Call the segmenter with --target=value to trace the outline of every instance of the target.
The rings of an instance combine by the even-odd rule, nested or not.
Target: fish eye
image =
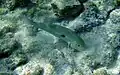
[[[61,35],[61,37],[65,37],[65,35]]]
[[[77,46],[80,47],[79,43]]]

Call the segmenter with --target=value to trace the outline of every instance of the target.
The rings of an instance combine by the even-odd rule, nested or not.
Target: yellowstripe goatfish
[[[65,27],[59,25],[53,24],[51,24],[37,23],[32,20],[28,19],[26,20],[31,24],[36,27],[44,30],[59,38],[67,42],[70,46],[72,48],[78,51],[80,51],[84,49],[85,45],[85,44],[82,38],[78,36],[75,32]]]

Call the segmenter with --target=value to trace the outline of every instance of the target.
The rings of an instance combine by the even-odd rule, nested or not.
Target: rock
[[[71,75],[83,75],[83,73],[75,72],[75,73]]]
[[[12,72],[0,72],[0,75],[14,75],[14,73]]]
[[[0,58],[4,58],[9,56],[16,50],[20,48],[21,48],[21,44],[17,41],[14,39],[14,33],[16,32],[17,26],[16,24],[9,22],[4,21],[0,21],[1,25],[0,32]]]
[[[1,6],[0,4],[1,7],[10,9],[14,8],[15,4],[15,0],[1,0]]]
[[[8,25],[1,27],[0,32],[0,36],[5,36],[5,34],[10,32],[13,33],[16,31],[17,27],[17,25],[12,24],[14,25],[10,24],[12,25]]]
[[[18,54],[15,52],[20,50],[21,52],[21,44],[14,40],[12,39],[14,38],[10,39],[6,38],[4,39],[6,40],[2,39],[3,43],[2,41],[2,46],[0,45],[1,46],[0,49],[0,67],[4,67],[1,69],[0,70],[1,71],[6,71],[10,70],[10,71],[15,69],[16,67],[21,65],[25,63],[26,61],[26,56],[25,58],[23,54],[22,56],[19,52]],[[1,41],[0,43],[1,45]]]
[[[48,64],[44,62],[44,63],[38,60],[34,61],[36,60],[31,60],[33,61],[30,61],[26,64],[15,69],[14,72],[18,75],[53,75],[54,68],[53,67],[51,64]]]
[[[36,67],[35,69],[37,69],[30,75],[43,75],[44,71],[44,69],[40,67]]]
[[[0,8],[0,15],[6,14],[8,11],[8,9],[4,8]]]
[[[91,1],[95,4],[100,11],[104,17],[106,17],[109,11],[115,8],[116,7],[116,3],[115,0],[89,0]]]
[[[60,19],[65,19],[74,18],[80,15],[80,12],[81,14],[84,10],[84,6],[82,4],[80,5],[67,6],[62,9],[58,10],[60,9],[54,9],[55,15]],[[57,6],[53,4],[52,3],[53,8],[57,8]]]
[[[36,3],[36,6],[28,10],[25,8],[24,12],[22,11],[24,10],[17,7],[28,7],[29,3],[30,0],[0,0],[3,9],[0,8],[0,54],[0,71],[8,72],[7,71],[8,69],[14,71],[16,74],[21,75],[73,75],[107,75],[108,69],[101,68],[101,67],[105,67],[109,68],[113,67],[117,69],[117,75],[119,72],[119,60],[116,64],[115,62],[118,57],[119,59],[118,54],[120,42],[120,34],[119,36],[120,30],[120,26],[119,9],[117,9],[111,10],[117,5],[115,4],[114,4],[113,0],[77,0],[79,1],[73,0],[32,0],[33,3]],[[57,22],[58,25],[65,25],[62,23],[67,21],[63,19],[73,18],[74,16],[74,20],[70,20],[69,23],[65,24],[69,27],[70,24],[71,28],[71,29],[75,30],[84,40],[86,44],[87,48],[84,51],[76,52],[67,45],[68,44],[63,42],[57,41],[55,44],[55,40],[53,36],[40,29],[32,27],[33,25],[29,23],[23,22],[23,18],[19,18],[20,14],[27,15],[23,13],[26,13],[26,10],[29,17],[31,17],[36,22],[45,23],[49,24],[54,23],[56,24],[56,19],[61,18],[62,18],[62,22]],[[117,4],[119,7],[119,0]],[[8,9],[12,10],[14,11],[9,11]],[[109,17],[108,16],[106,20],[107,13]],[[7,55],[3,57],[1,55]],[[53,15],[56,14],[57,16]],[[20,26],[16,25],[19,24]],[[36,60],[32,59],[35,58]],[[17,2],[12,2],[15,1]],[[82,6],[83,8],[80,7]],[[54,18],[55,20],[52,19]],[[14,20],[15,22],[12,21]],[[40,60],[43,59],[45,60]]]
[[[119,39],[120,41],[119,37],[120,38],[119,32],[120,30],[120,24],[119,26],[120,22],[120,12],[119,14],[120,10],[120,9],[116,9],[114,10],[110,13],[110,15],[109,19],[108,19],[103,27],[105,27],[106,28],[108,32],[107,31],[108,40],[107,41],[111,44],[113,48],[118,48],[120,43]]]
[[[87,32],[91,31],[93,28],[98,26],[104,23],[105,21],[104,20],[105,18],[104,17],[100,12],[96,5],[92,2],[89,2],[89,1],[85,3],[84,6],[85,9],[83,13],[82,13],[75,19],[69,23],[71,25],[69,26],[73,31],[74,29],[76,33]]]
[[[80,5],[81,3],[77,0],[52,0],[52,2],[50,3],[57,5],[58,9],[63,9],[67,6],[70,6],[71,7],[75,5]]]
[[[0,58],[5,58],[10,56],[13,52],[21,47],[21,44],[15,40],[11,38],[5,38],[1,40],[0,43]]]
[[[33,65],[31,65],[32,68],[26,66],[25,68],[20,68],[20,67],[15,70],[16,74],[19,75],[43,75],[44,71],[43,68],[38,65],[33,67]],[[20,73],[19,74],[19,72],[20,72]]]
[[[84,3],[89,0],[77,0],[81,3]]]
[[[17,7],[23,7],[27,6],[32,2],[29,0],[2,0],[1,3],[1,7],[11,9],[9,10],[13,10]]]
[[[120,0],[116,0],[117,7],[118,6],[120,6]]]
[[[110,18],[109,16],[108,23],[110,21],[114,24],[119,24],[120,22],[120,9],[117,9],[113,10],[110,14]],[[116,28],[117,28],[117,27],[116,26]]]
[[[100,68],[98,69],[93,71],[93,75],[108,75],[106,69],[102,68]]]
[[[110,17],[109,18],[104,25],[100,26],[105,29],[100,30],[98,30],[103,32],[101,33],[104,33],[104,38],[107,43],[105,46],[107,46],[105,48],[101,50],[103,52],[99,55],[101,55],[101,60],[102,58],[101,62],[98,63],[98,61],[95,66],[94,64],[94,69],[99,68],[100,66],[113,67],[117,68],[113,65],[115,65],[114,62],[116,62],[118,58],[119,53],[118,52],[120,48],[119,47],[120,43],[119,39],[120,41],[120,33],[119,35],[120,28],[120,24],[119,26],[120,20],[119,22],[120,18],[120,13],[119,12],[120,10],[118,9],[113,10],[110,14]],[[98,28],[100,29],[100,27]],[[105,30],[103,31],[101,30]]]
[[[48,22],[53,22],[54,20],[52,19],[56,18],[52,10],[51,1],[52,0],[37,0],[39,1],[35,2],[35,6],[34,6],[28,10],[27,14],[30,18],[31,17],[32,20],[39,22],[47,23]]]
[[[8,68],[9,70],[13,70],[18,67],[21,66],[27,63],[28,59],[27,59],[27,56],[22,52],[22,50],[19,50],[19,52],[16,52],[9,57],[8,60],[6,60],[6,63],[8,65]],[[21,52],[20,52],[21,51]]]
[[[23,53],[22,50],[19,49],[20,50],[14,51],[14,53],[8,57],[3,59],[0,59],[0,66],[2,69],[0,69],[0,71],[6,72],[6,71],[14,71],[14,69],[16,69],[17,67],[21,66],[27,63],[28,59],[27,59],[27,56]],[[20,52],[21,51],[21,52]]]
[[[46,75],[52,75],[54,70],[53,66],[50,64],[46,64],[45,68],[44,69],[45,72],[43,73]]]
[[[84,7],[83,4],[77,4],[77,1],[75,5],[73,0],[73,3],[72,3],[72,1],[71,2],[69,0],[68,3],[65,4],[64,6],[59,6],[59,5],[57,5],[57,2],[54,2],[51,4],[53,8],[53,10],[55,14],[59,19],[69,19],[69,18],[74,18],[80,15],[80,13],[82,13],[84,11]],[[72,3],[72,5],[70,5]],[[58,2],[59,3],[59,2]],[[62,2],[61,2],[62,3]],[[69,4],[70,3],[70,4]],[[73,4],[74,4],[74,5]]]

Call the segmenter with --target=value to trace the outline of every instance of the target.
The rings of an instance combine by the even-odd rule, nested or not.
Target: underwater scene
[[[0,0],[0,75],[120,75],[120,0]]]

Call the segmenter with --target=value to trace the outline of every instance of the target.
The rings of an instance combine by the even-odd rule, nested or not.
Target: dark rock
[[[38,67],[38,65],[35,69],[35,71],[30,75],[44,75],[44,69],[42,67]]]
[[[62,9],[60,9],[56,6],[58,5],[52,4],[51,4],[53,8],[53,12],[54,11],[56,16],[60,19],[65,19],[74,18],[80,15],[80,12],[81,14],[84,10],[84,8],[83,4],[70,6],[66,6]]]
[[[76,32],[76,33],[87,32],[91,31],[93,28],[102,24],[106,21],[103,20],[105,20],[104,16],[102,16],[99,10],[95,4],[91,2],[86,2],[88,3],[85,3],[84,7],[85,5],[85,9],[83,13],[81,13],[81,14],[77,20],[79,20],[76,22],[82,21],[82,23],[76,23],[80,25],[76,25],[76,27],[74,28]]]
[[[1,5],[0,6],[6,8],[11,9],[9,10],[13,10],[18,7],[25,7],[29,5],[31,3],[33,3],[29,0],[1,0]]]
[[[5,58],[10,56],[13,52],[19,48],[21,48],[21,44],[15,40],[11,38],[3,38],[5,39],[1,39],[0,44],[0,58]]]
[[[28,60],[26,55],[22,52],[19,51],[18,53],[18,51],[16,52],[11,56],[7,59],[9,60],[6,60],[7,66],[8,64],[8,69],[11,70],[13,70],[18,67],[27,63]]]
[[[13,25],[9,26],[4,26],[0,31],[0,37],[5,36],[5,34],[11,32],[11,33],[15,33],[15,32],[17,29],[17,25]]]
[[[13,9],[14,11],[14,8],[21,7],[28,7],[28,8],[34,5],[31,1],[32,0],[15,0],[15,5]]]
[[[106,17],[109,11],[115,8],[116,8],[117,3],[115,2],[118,0],[91,0],[98,8],[103,16]]]
[[[116,3],[119,7],[120,5],[120,0],[116,0]]]
[[[77,0],[81,3],[84,3],[89,0]]]
[[[14,7],[15,3],[15,0],[1,0],[1,4],[0,7],[6,8],[10,9]]]
[[[16,6],[19,5],[17,6],[22,6],[22,7],[26,6],[30,3],[32,2],[29,0],[16,0]]]

